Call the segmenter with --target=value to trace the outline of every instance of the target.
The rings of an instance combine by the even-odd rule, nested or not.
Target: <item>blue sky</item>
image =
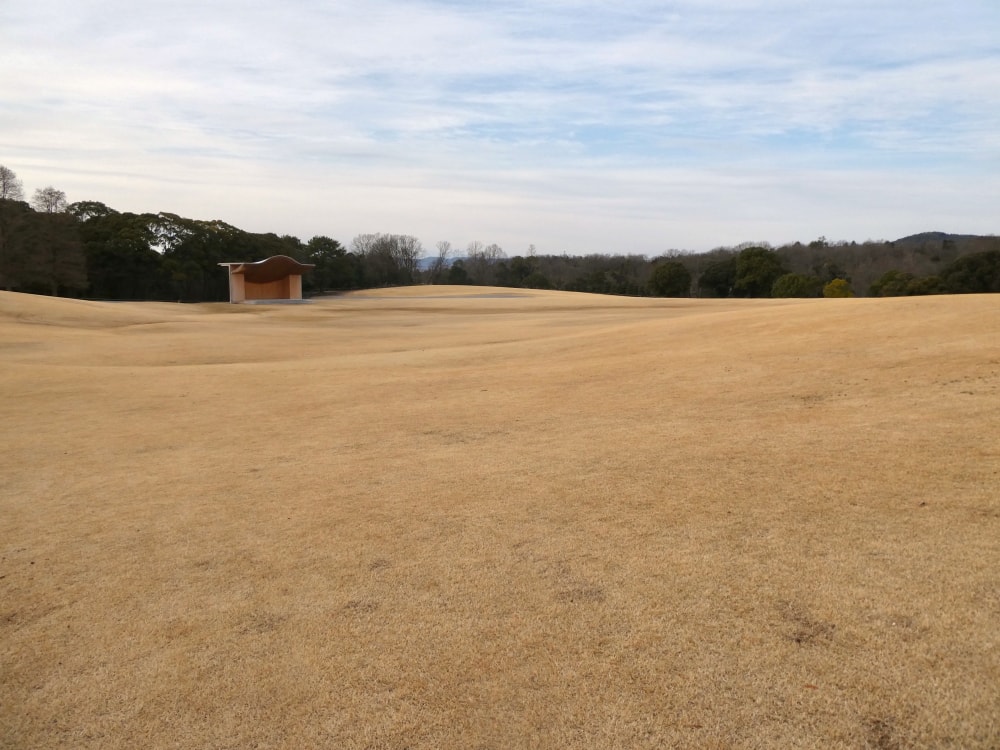
[[[169,211],[194,218],[221,219],[248,230],[333,237],[346,244],[363,231],[414,234],[430,249],[441,239],[460,247],[473,240],[500,244],[510,256],[534,244],[540,253],[636,252],[653,256],[670,249],[702,250],[749,241],[892,239],[920,231],[1000,233],[1000,4],[994,0],[828,0],[681,0],[674,2],[579,0],[468,2],[460,0],[221,0],[38,0],[0,5],[0,162],[17,172],[28,192],[52,184],[74,200],[99,200],[121,211]]]

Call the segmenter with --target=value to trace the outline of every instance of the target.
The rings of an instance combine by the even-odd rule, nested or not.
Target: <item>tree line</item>
[[[119,300],[222,301],[228,299],[228,282],[219,262],[254,261],[281,254],[316,266],[303,280],[305,294],[409,284],[459,284],[548,289],[634,296],[707,297],[790,297],[887,296],[1000,291],[1000,237],[927,233],[889,242],[829,242],[825,239],[773,247],[766,243],[751,243],[699,253],[671,251],[654,258],[635,254],[541,255],[530,246],[524,255],[508,256],[499,245],[474,241],[461,250],[442,240],[429,254],[415,236],[379,233],[356,235],[347,247],[327,236],[316,236],[304,242],[294,236],[247,232],[225,222],[191,219],[167,212],[138,214],[118,211],[94,200],[69,203],[64,193],[52,187],[41,188],[26,202],[22,184],[14,172],[0,165],[0,289],[55,295]]]

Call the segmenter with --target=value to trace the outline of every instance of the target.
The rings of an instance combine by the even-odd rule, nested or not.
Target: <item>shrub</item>
[[[793,273],[781,275],[774,283],[771,290],[771,296],[777,298],[809,298],[822,296],[823,282],[817,277]]]
[[[838,278],[832,280],[823,287],[823,296],[827,298],[846,298],[855,296],[850,287],[850,283],[843,279]]]

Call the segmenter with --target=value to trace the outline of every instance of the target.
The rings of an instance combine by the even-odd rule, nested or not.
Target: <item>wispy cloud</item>
[[[30,183],[59,183],[74,198],[99,199],[124,210],[165,210],[226,219],[251,230],[333,235],[345,241],[359,231],[407,231],[426,240],[483,238],[559,251],[657,252],[665,246],[700,248],[741,239],[886,236],[931,228],[996,232],[988,200],[996,205],[1000,123],[1000,8],[990,0],[961,0],[951,3],[834,0],[814,7],[789,0],[495,2],[377,0],[201,3],[44,0],[0,9],[0,38],[7,63],[0,113],[0,159]],[[949,192],[924,189],[922,176]]]

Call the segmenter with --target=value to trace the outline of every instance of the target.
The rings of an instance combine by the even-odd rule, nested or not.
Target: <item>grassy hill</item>
[[[461,286],[363,291],[293,307],[82,302],[0,292],[0,746],[37,748],[304,747],[372,748],[655,747],[991,748],[1000,745],[1000,318],[995,296],[822,300],[663,300]]]

